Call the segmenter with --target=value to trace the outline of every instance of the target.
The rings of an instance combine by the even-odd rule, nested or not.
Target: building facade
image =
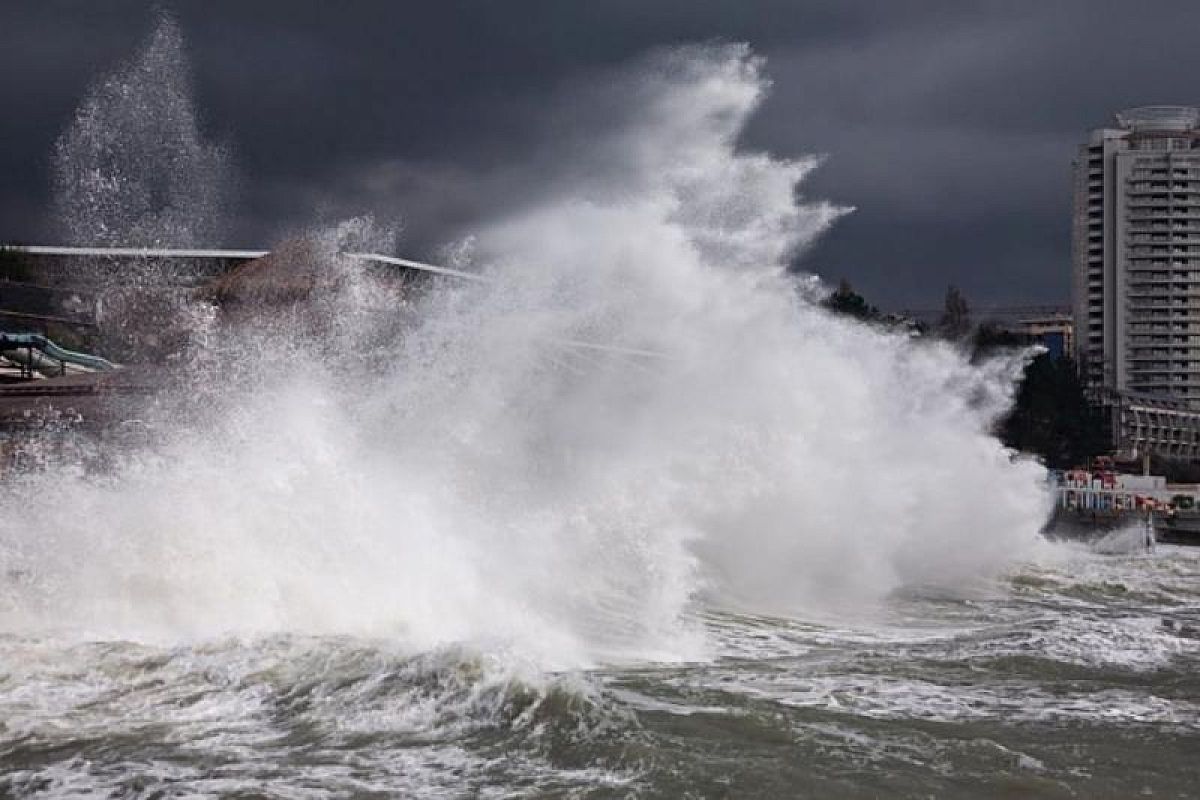
[[[1153,106],[1127,110],[1116,115],[1116,127],[1093,131],[1088,142],[1080,147],[1074,173],[1073,260],[1073,311],[1076,329],[1074,348],[1086,385],[1114,411],[1114,445],[1123,450],[1150,450],[1177,457],[1200,458],[1200,443],[1193,442],[1193,424],[1179,425],[1122,424],[1131,404],[1158,418],[1169,410],[1174,423],[1194,412],[1200,420],[1200,110],[1191,107]],[[1153,441],[1137,431],[1179,430],[1188,440]]]
[[[1108,394],[1105,406],[1110,420],[1112,435],[1117,451],[1127,458],[1139,458],[1148,452],[1169,458],[1186,461],[1200,461],[1200,414],[1177,401],[1161,399],[1148,395],[1116,394]]]
[[[1068,356],[1074,357],[1074,322],[1071,314],[1065,312],[1034,317],[1025,317],[1018,320],[1015,327],[1016,332],[1045,347],[1052,358]]]

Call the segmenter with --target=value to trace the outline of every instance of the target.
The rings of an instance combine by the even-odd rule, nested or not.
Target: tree
[[[965,298],[956,286],[950,285],[947,289],[944,305],[944,309],[938,325],[938,332],[945,338],[951,340],[960,340],[965,339],[972,329],[971,315],[969,306]]]
[[[1001,424],[999,434],[1005,444],[1015,449],[1040,455],[1049,467],[1066,468],[1087,463],[1090,459],[1109,450],[1109,442],[1103,411],[1088,402],[1074,362],[1070,357],[1054,358],[1043,352],[1029,363],[1018,391],[1014,408]]]
[[[860,295],[856,293],[846,279],[841,279],[838,288],[823,301],[823,306],[836,313],[843,314],[862,320],[878,320],[881,316],[879,309],[869,303]]]
[[[1029,346],[1033,341],[1029,336],[1014,331],[992,322],[982,322],[973,332],[970,337],[972,362],[977,363],[995,354],[999,351],[1008,351]]]

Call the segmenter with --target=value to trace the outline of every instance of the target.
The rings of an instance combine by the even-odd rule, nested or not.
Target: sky
[[[240,175],[236,222],[227,245],[261,247],[313,221],[363,213],[403,220],[405,254],[429,258],[438,244],[491,213],[523,184],[497,179],[536,164],[558,118],[586,125],[588,108],[571,106],[571,86],[662,48],[693,42],[744,42],[765,59],[771,92],[740,138],[739,147],[789,157],[821,154],[825,162],[800,186],[803,196],[855,207],[803,255],[798,266],[835,282],[844,278],[873,303],[891,310],[938,307],[948,284],[958,285],[975,307],[1067,304],[1070,266],[1070,167],[1076,146],[1120,109],[1145,104],[1198,104],[1200,4],[1192,0],[1004,0],[996,3],[971,0],[604,0],[476,0],[323,2],[319,0],[180,0],[155,4],[125,0],[4,0],[0,14],[0,241],[48,242],[52,149],[93,80],[132,57],[154,27],[156,7],[173,13],[184,33],[203,131],[228,146]],[[537,181],[532,167],[521,181]]]

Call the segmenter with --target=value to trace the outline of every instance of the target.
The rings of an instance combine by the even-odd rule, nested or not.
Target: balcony
[[[1141,256],[1153,256],[1162,258],[1177,257],[1200,257],[1200,245],[1194,245],[1173,241],[1168,243],[1156,244],[1150,244],[1138,243],[1127,248],[1129,254]]]
[[[1127,220],[1131,223],[1148,220],[1158,219],[1187,220],[1200,220],[1200,206],[1192,207],[1178,207],[1170,210],[1166,210],[1160,207],[1134,208],[1130,208],[1127,213]]]

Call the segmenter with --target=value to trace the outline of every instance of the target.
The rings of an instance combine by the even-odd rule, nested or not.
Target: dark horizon
[[[239,4],[182,0],[167,5],[185,35],[205,132],[230,146],[242,178],[238,223],[228,245],[258,247],[313,221],[367,212],[405,223],[402,250],[427,259],[447,237],[488,216],[504,198],[495,187],[502,174],[534,179],[546,120],[585,113],[570,103],[571,83],[628,62],[657,47],[716,39],[747,42],[765,60],[773,91],[742,137],[742,146],[789,157],[823,153],[827,161],[800,187],[804,196],[856,207],[802,257],[800,266],[835,283],[844,277],[874,304],[891,309],[936,307],[951,282],[977,307],[1066,304],[1069,284],[1070,165],[1077,144],[1121,108],[1157,103],[1188,104],[1198,55],[1189,42],[1200,8],[1183,1],[1100,11],[1080,0],[1020,11],[1000,2],[928,3],[918,13],[872,3],[613,3],[585,9],[545,1],[498,5],[458,1],[414,9],[366,1],[335,13],[319,2]],[[0,99],[6,111],[0,202],[0,240],[46,243],[51,149],[93,80],[132,56],[154,27],[154,4],[126,0],[102,4],[52,2],[5,7],[0,17]]]

